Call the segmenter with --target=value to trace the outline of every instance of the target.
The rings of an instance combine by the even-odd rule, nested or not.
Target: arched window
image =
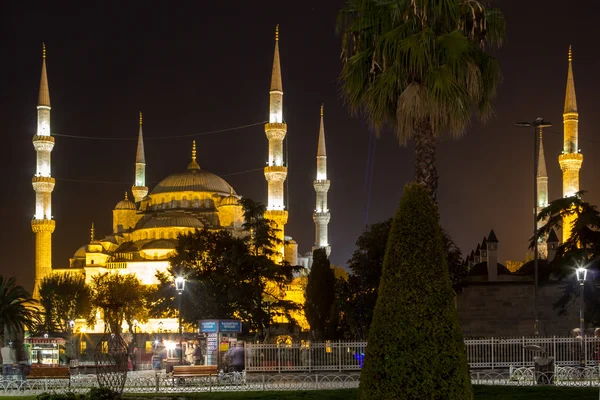
[[[196,196],[193,201],[193,208],[200,208],[200,202],[198,198]]]

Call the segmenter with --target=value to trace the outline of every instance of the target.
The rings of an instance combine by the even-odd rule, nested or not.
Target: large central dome
[[[229,195],[230,191],[235,194],[231,186],[222,178],[210,172],[199,169],[188,169],[187,171],[173,174],[162,180],[153,190],[151,194],[156,194],[172,192],[192,191],[197,192],[217,192],[225,195]]]

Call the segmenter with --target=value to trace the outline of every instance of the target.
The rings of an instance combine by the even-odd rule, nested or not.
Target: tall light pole
[[[582,337],[586,336],[585,335],[584,318],[584,291],[585,283],[587,275],[587,269],[582,267],[578,267],[576,271],[577,279],[579,283],[580,287],[580,332]]]
[[[71,346],[72,356],[75,357],[74,339],[74,331],[75,321],[70,319],[69,324],[71,340]]]
[[[138,348],[137,341],[137,333],[138,321],[139,320],[135,319],[131,322],[133,322],[133,326],[134,330],[133,335],[133,346],[134,344],[133,353],[133,365],[132,365],[134,372],[136,369]]]
[[[182,336],[182,324],[181,311],[182,295],[184,290],[185,284],[185,280],[182,276],[178,276],[175,280],[175,284],[176,290],[178,294],[178,307],[179,327],[180,349],[180,364],[182,364],[183,359]]]
[[[534,238],[537,231],[537,196],[537,178],[539,147],[539,139],[538,130],[542,130],[543,128],[553,126],[550,122],[542,120],[544,119],[540,117],[532,122],[517,122],[514,126],[521,127],[533,127],[534,135],[533,180],[533,199],[534,209],[533,228]],[[534,323],[534,335],[538,336],[539,331],[538,290],[539,284],[538,261],[538,240],[534,240]]]

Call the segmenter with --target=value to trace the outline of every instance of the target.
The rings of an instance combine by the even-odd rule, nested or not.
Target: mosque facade
[[[175,252],[179,235],[184,235],[197,229],[226,230],[235,236],[245,235],[243,210],[239,203],[241,196],[226,180],[200,167],[196,159],[196,147],[193,141],[190,160],[185,170],[168,175],[153,188],[146,187],[146,162],[144,149],[143,120],[140,112],[134,176],[131,189],[132,199],[127,191],[113,209],[112,232],[107,235],[97,235],[92,224],[90,241],[76,250],[66,266],[52,267],[52,235],[56,224],[51,211],[51,197],[55,184],[51,171],[50,155],[55,141],[50,128],[50,98],[46,67],[46,52],[44,46],[37,116],[38,122],[33,142],[37,155],[36,173],[32,181],[36,197],[36,209],[31,224],[35,237],[35,279],[34,296],[39,297],[39,285],[44,278],[54,273],[81,273],[88,284],[95,275],[106,273],[135,274],[143,284],[157,284],[156,273],[166,271],[169,266],[169,259]],[[276,36],[270,92],[269,119],[265,126],[269,155],[264,172],[267,183],[267,209],[265,217],[275,221],[282,244],[277,247],[276,261],[311,267],[313,253],[298,256],[298,244],[284,232],[289,217],[285,205],[284,183],[288,173],[282,145],[288,128],[284,120],[283,90],[279,52],[279,36],[277,31]],[[316,233],[314,248],[325,247],[329,255],[331,250],[327,234],[330,215],[327,205],[327,193],[330,183],[327,179],[323,112],[321,107],[321,124],[318,137],[317,174],[314,185],[317,201],[313,217]],[[305,277],[299,276],[286,289],[285,299],[304,303]],[[173,332],[177,331],[177,321],[173,319],[149,320],[142,329],[148,332],[162,330]],[[105,328],[99,317],[93,331],[101,332]],[[305,321],[300,323],[303,329],[307,328]]]

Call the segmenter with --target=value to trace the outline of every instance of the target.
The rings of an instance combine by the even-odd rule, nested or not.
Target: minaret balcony
[[[35,233],[48,232],[52,233],[55,229],[55,221],[51,219],[34,219],[31,221],[32,231]]]
[[[328,224],[330,220],[331,214],[328,212],[314,212],[313,215],[313,221],[318,225],[324,224]]]
[[[281,166],[268,166],[264,168],[264,174],[267,181],[273,181],[278,182],[276,181],[284,182],[287,176],[287,167]]]
[[[52,151],[53,147],[54,147],[55,141],[54,137],[50,136],[41,136],[35,135],[32,140],[34,147],[36,151]]]
[[[565,153],[558,156],[560,166],[562,171],[569,170],[577,170],[581,169],[581,167],[583,160],[583,155],[579,153]]]
[[[313,183],[314,188],[316,192],[326,192],[329,190],[330,186],[330,181],[328,180],[315,180]]]
[[[42,193],[45,192],[52,192],[54,188],[55,184],[55,179],[51,177],[37,176],[32,177],[32,184],[34,191]]]

